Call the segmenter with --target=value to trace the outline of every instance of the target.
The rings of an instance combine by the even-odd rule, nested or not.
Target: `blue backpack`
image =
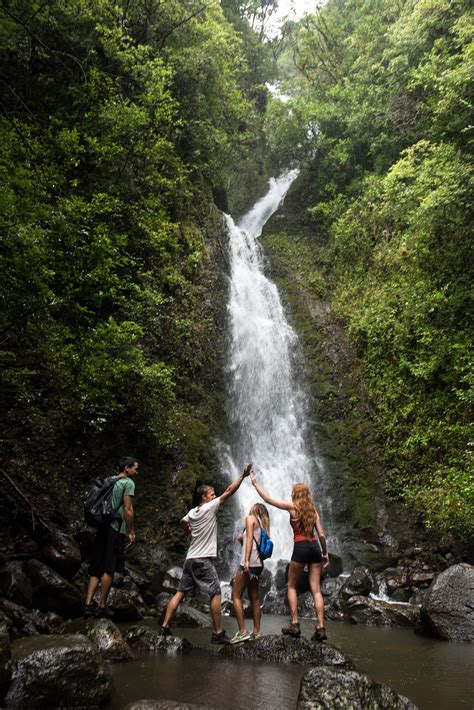
[[[256,545],[257,552],[262,562],[272,556],[274,544],[263,527],[261,525],[260,529],[261,533],[260,543],[258,543],[254,536],[254,540]]]

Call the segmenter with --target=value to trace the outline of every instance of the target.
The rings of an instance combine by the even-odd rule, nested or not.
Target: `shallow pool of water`
[[[198,648],[189,655],[172,658],[160,655],[143,657],[136,661],[110,665],[109,669],[114,681],[115,693],[106,710],[120,710],[130,701],[140,699],[171,699],[182,702],[199,704],[212,708],[231,708],[235,710],[270,709],[295,709],[301,679],[305,666],[255,663],[232,660],[218,656],[219,648],[210,645],[210,630],[174,627],[174,634],[188,638]],[[357,670],[407,696],[422,710],[443,710],[470,709],[474,707],[474,693],[472,679],[474,667],[474,645],[450,643],[415,635],[412,630],[369,627],[327,622],[328,642],[338,646],[354,663]],[[276,616],[264,615],[262,629],[265,634],[279,633],[285,618]],[[309,638],[313,631],[313,621],[302,619],[301,623],[302,633]],[[233,634],[237,628],[233,618],[224,618],[223,623],[228,633]]]

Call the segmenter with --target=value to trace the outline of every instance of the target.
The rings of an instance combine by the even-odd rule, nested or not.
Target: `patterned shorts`
[[[183,569],[183,574],[178,589],[181,592],[186,593],[196,588],[202,593],[207,595],[211,598],[221,594],[221,589],[220,584],[216,570],[210,558],[194,558],[186,560]]]

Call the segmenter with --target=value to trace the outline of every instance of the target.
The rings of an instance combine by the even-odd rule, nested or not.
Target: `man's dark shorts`
[[[89,576],[101,577],[105,573],[113,575],[116,572],[121,573],[125,572],[124,565],[125,535],[118,532],[109,526],[98,530],[94,542],[94,546],[89,565]]]
[[[196,588],[202,593],[207,595],[211,598],[221,594],[220,584],[216,570],[210,558],[195,558],[186,560],[183,569],[183,574],[177,591],[185,593],[189,592]]]

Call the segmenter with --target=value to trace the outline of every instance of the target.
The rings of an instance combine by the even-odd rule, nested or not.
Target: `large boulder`
[[[81,565],[81,553],[78,545],[70,536],[58,531],[53,531],[41,548],[41,556],[43,561],[51,568],[70,581],[79,569]]]
[[[346,600],[354,596],[368,596],[374,587],[374,581],[372,576],[367,568],[356,568],[344,583],[341,588],[340,593],[341,597]]]
[[[209,706],[204,706],[191,703],[188,703],[165,699],[160,700],[148,699],[141,699],[127,704],[123,710],[209,710]]]
[[[191,626],[205,628],[212,628],[212,623],[209,614],[205,614],[187,603],[180,604],[173,618],[173,623],[178,626]]]
[[[11,684],[5,700],[5,706],[23,708],[84,707],[99,706],[109,698],[111,692],[110,681],[105,671],[98,651],[90,641],[83,636],[51,635],[53,636],[39,636],[17,640],[11,644],[13,666]]]
[[[376,683],[366,676],[355,671],[332,668],[325,668],[323,673],[320,668],[312,668],[305,673],[302,679],[297,704],[297,710],[389,710],[416,710],[416,706],[407,698],[399,695],[388,686]]]
[[[134,651],[145,653],[163,653],[172,656],[185,654],[192,650],[192,645],[186,638],[179,638],[172,636],[163,637],[156,631],[144,626],[133,626],[128,631],[125,640]]]
[[[267,635],[256,641],[224,646],[220,652],[221,655],[242,660],[284,663],[293,663],[305,665],[326,666],[332,666],[342,668],[353,668],[352,662],[345,657],[339,649],[326,643],[311,643],[303,637],[293,638],[282,635]]]
[[[71,634],[79,634],[85,636],[91,640],[98,650],[104,661],[112,662],[132,660],[134,656],[130,648],[125,642],[119,629],[108,619],[79,619],[69,621],[62,625],[60,629],[60,633]]]
[[[76,618],[82,614],[84,601],[78,590],[56,572],[40,561],[32,559],[24,561],[14,561],[7,564],[1,573],[0,590],[7,598],[16,603],[29,608],[35,608],[45,612],[53,611],[65,618]]]
[[[12,638],[18,638],[22,636],[28,636],[40,633],[46,634],[54,632],[63,621],[61,617],[51,612],[41,612],[36,609],[27,609],[20,605],[6,599],[0,598],[0,611],[3,617],[8,620],[7,624]]]
[[[464,563],[460,563],[450,567],[435,578],[427,592],[422,605],[421,612],[422,631],[430,632],[439,637],[451,641],[474,642],[474,566]]]
[[[344,620],[356,624],[371,626],[404,627],[418,625],[420,613],[418,607],[413,605],[392,603],[361,596],[355,596],[341,603]]]
[[[107,599],[107,605],[113,612],[115,621],[135,621],[141,619],[145,614],[145,603],[138,590],[112,587]]]

